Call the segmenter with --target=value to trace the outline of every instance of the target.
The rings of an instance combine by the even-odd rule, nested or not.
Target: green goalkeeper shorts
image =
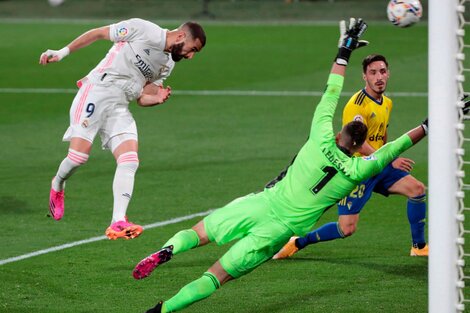
[[[269,200],[263,192],[256,194],[251,194],[237,199],[207,216],[204,220],[204,226],[207,234],[210,241],[214,241],[219,245],[227,243],[233,240],[239,239],[222,257],[219,261],[227,273],[236,278],[248,273],[263,263],[272,258],[272,256],[280,250],[294,233],[272,213]]]

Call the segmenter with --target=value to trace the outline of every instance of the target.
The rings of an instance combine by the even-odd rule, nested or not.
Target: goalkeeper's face
[[[382,61],[375,61],[368,65],[365,73],[363,73],[363,78],[366,83],[366,91],[373,96],[378,97],[382,95],[385,91],[389,77],[389,71],[387,65]]]

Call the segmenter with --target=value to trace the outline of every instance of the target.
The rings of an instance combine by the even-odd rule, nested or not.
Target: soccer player
[[[49,206],[50,214],[55,220],[60,220],[64,213],[64,189],[66,180],[81,166],[87,162],[95,135],[100,134],[103,148],[111,149],[117,163],[113,184],[113,192],[114,200],[112,221],[105,233],[109,239],[125,238],[130,239],[138,236],[144,231],[142,227],[128,221],[126,215],[127,208],[132,195],[135,175],[139,164],[138,153],[138,140],[136,124],[128,108],[129,103],[135,99],[140,106],[149,107],[165,102],[171,94],[171,87],[163,87],[163,82],[170,74],[174,67],[175,63],[183,59],[190,59],[205,46],[206,39],[205,32],[199,24],[192,22],[186,22],[176,29],[170,31],[148,21],[135,18],[102,27],[92,29],[79,36],[65,47],[59,50],[48,50],[41,54],[39,63],[45,65],[62,60],[66,56],[98,40],[110,40],[114,43],[103,60],[84,78],[77,82],[79,89],[73,101],[70,111],[70,125],[62,139],[70,142],[68,154],[61,163],[52,181]]]
[[[426,197],[424,184],[409,174],[414,163],[410,158],[398,158],[384,168],[381,173],[360,183],[350,194],[338,203],[338,211],[339,217],[338,222],[328,223],[302,237],[293,236],[289,241],[273,258],[278,259],[283,259],[291,256],[308,245],[350,236],[355,232],[359,218],[359,213],[374,192],[387,196],[391,194],[399,194],[407,197],[407,214],[410,225],[412,238],[411,256],[428,256],[429,252],[424,233],[426,212]],[[352,96],[346,105],[343,112],[343,126],[354,120],[362,121],[369,127],[366,141],[356,155],[365,156],[372,154],[387,142],[387,129],[392,108],[392,100],[384,95],[390,74],[387,60],[384,56],[373,54],[366,57],[362,63],[365,87]]]
[[[352,51],[368,43],[359,39],[366,29],[366,24],[361,20],[351,19],[348,29],[344,20],[340,24],[340,33],[339,50],[329,76],[325,92],[315,111],[308,140],[301,149],[283,177],[260,193],[254,193],[237,199],[210,214],[191,228],[178,232],[164,244],[163,248],[147,257],[137,264],[133,272],[134,278],[139,279],[146,277],[158,266],[170,260],[173,255],[213,242],[222,245],[234,240],[239,240],[199,278],[185,286],[174,296],[168,300],[159,303],[147,313],[180,311],[193,303],[209,296],[225,283],[247,274],[271,258],[293,234],[306,234],[326,209],[351,192],[359,182],[378,173],[397,156],[425,136],[425,125],[421,125],[394,141],[389,143],[367,158],[352,157],[361,147],[367,136],[367,126],[359,121],[349,122],[335,137],[332,121],[343,84],[346,66]]]

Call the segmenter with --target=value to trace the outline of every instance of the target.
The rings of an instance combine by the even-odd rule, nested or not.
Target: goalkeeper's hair
[[[349,151],[353,150],[356,151],[362,146],[365,141],[367,137],[367,133],[368,129],[366,125],[360,121],[352,121],[347,124],[343,127],[342,134],[342,140],[344,145]]]
[[[367,69],[368,66],[372,63],[378,61],[383,61],[388,69],[388,63],[385,57],[385,56],[377,54],[371,54],[364,58],[362,62],[363,72],[364,73],[366,73]]]

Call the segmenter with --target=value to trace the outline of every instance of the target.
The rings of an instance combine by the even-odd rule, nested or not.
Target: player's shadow
[[[421,262],[416,264],[411,264],[407,263],[401,264],[393,264],[391,263],[385,266],[384,266],[383,262],[375,262],[372,260],[368,261],[364,261],[363,258],[332,258],[310,257],[296,257],[294,258],[286,259],[281,262],[319,262],[327,264],[332,264],[352,266],[358,266],[363,267],[367,269],[407,278],[413,278],[418,279],[423,278],[423,269],[427,272],[427,262],[425,266]]]
[[[18,198],[11,196],[3,196],[1,197],[0,198],[0,212],[6,214],[21,214],[28,213],[32,210],[26,202],[18,199]]]

